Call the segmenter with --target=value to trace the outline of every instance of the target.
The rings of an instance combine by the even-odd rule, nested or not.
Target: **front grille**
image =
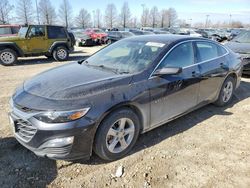
[[[15,131],[18,136],[22,138],[25,142],[29,142],[33,137],[36,134],[37,130],[37,129],[28,122],[24,120],[20,119],[16,119],[18,120],[15,120]]]

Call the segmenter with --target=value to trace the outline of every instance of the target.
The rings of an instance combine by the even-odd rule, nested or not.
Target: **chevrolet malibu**
[[[25,81],[23,85],[17,88],[10,100],[11,110],[9,115],[15,138],[24,146],[39,156],[55,159],[73,160],[80,158],[89,159],[93,152],[105,160],[116,160],[124,156],[133,148],[139,135],[179,117],[205,105],[211,103],[221,106],[227,105],[231,100],[234,92],[240,83],[242,64],[239,56],[226,47],[216,42],[206,39],[174,35],[149,35],[133,37],[119,41],[99,51],[87,59],[77,62],[64,65],[41,73],[29,80]]]

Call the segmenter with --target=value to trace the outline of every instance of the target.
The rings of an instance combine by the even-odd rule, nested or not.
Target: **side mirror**
[[[165,68],[157,69],[154,73],[153,75],[156,76],[171,75],[176,75],[181,73],[182,72],[182,68],[178,67],[167,67]]]

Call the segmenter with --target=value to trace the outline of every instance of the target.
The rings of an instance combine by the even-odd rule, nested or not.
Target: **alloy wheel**
[[[128,118],[120,118],[111,126],[107,134],[106,139],[106,145],[108,149],[111,153],[119,153],[125,150],[131,143],[134,137],[135,133],[135,126],[132,120]]]
[[[63,49],[59,49],[57,52],[57,56],[61,59],[65,59],[67,55],[67,52]]]
[[[15,60],[14,54],[13,54],[10,52],[2,52],[0,56],[2,62],[6,64],[12,64]]]
[[[230,81],[228,81],[225,85],[223,89],[223,97],[222,95],[223,102],[227,103],[230,99],[232,95],[233,91],[233,83]]]

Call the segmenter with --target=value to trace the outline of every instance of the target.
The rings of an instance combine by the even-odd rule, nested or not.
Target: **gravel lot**
[[[70,56],[70,61],[66,62],[52,62],[45,57],[31,58],[22,58],[19,64],[15,66],[9,67],[0,66],[0,162],[0,184],[1,188],[10,187],[126,187],[242,187],[250,187],[250,112],[250,78],[243,78],[240,88],[236,92],[232,105],[222,108],[209,105],[193,112],[183,117],[140,136],[136,146],[128,156],[120,160],[108,163],[94,156],[88,161],[76,161],[72,162],[62,161],[56,161],[35,156],[33,153],[21,146],[13,137],[10,129],[7,115],[8,109],[8,101],[15,88],[25,80],[47,69],[82,58],[91,54],[102,47],[77,48],[75,53]],[[122,166],[123,172],[122,177],[115,177],[117,168]]]

